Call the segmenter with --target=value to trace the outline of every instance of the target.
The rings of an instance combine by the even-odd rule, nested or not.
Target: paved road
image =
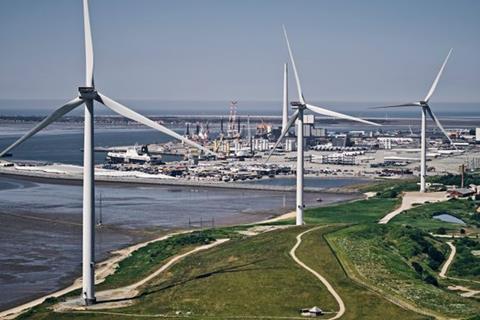
[[[320,280],[337,302],[339,306],[339,310],[336,315],[327,319],[330,320],[338,319],[342,317],[346,310],[345,304],[340,296],[335,290],[331,284],[321,275],[317,272],[305,264],[297,257],[295,253],[297,249],[300,245],[302,241],[302,236],[305,234],[323,227],[325,226],[321,226],[319,227],[315,227],[307,230],[301,233],[296,237],[297,241],[293,248],[291,249],[290,254],[294,261],[302,267],[314,275]]]

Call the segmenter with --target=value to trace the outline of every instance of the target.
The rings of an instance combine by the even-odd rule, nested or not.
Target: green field
[[[395,209],[400,203],[400,199],[390,198],[372,198],[367,200],[360,200],[347,203],[307,210],[305,214],[305,222],[309,224],[355,223],[353,224],[364,223],[369,223],[376,222],[387,213]]]
[[[116,309],[116,312],[136,314],[164,314],[174,316],[177,311],[188,312],[196,319],[226,319],[230,316],[247,316],[298,317],[300,308],[316,305],[328,311],[334,311],[338,308],[334,299],[315,277],[297,265],[288,254],[295,242],[296,235],[308,227],[296,228],[269,232],[253,237],[233,240],[219,247],[187,257],[169,270],[146,286],[136,304],[128,308]],[[347,306],[346,319],[358,319],[363,316],[373,319],[382,319],[386,316],[398,319],[424,319],[426,318],[403,309],[358,285],[348,278],[323,238],[324,232],[334,230],[331,228],[322,228],[305,236],[305,242],[298,250],[298,256],[312,267],[323,273],[337,287]],[[120,319],[127,317],[98,314],[82,314],[77,313],[53,314],[44,307],[37,309],[37,313],[28,315],[28,319],[67,319],[71,318]]]
[[[210,243],[217,238],[237,238],[241,236],[237,231],[246,227],[237,227],[235,228],[229,228],[215,229],[204,231],[199,231],[190,233],[175,235],[165,240],[152,243],[132,253],[133,254],[120,262],[118,268],[114,274],[106,278],[105,281],[98,286],[99,290],[114,288],[131,284],[142,279],[155,271],[159,266],[167,261],[170,257],[190,250],[197,246]]]
[[[368,184],[359,188],[359,191],[364,192],[377,192],[379,195],[387,193],[389,191],[393,191],[397,193],[408,191],[418,191],[417,179],[397,179],[393,180],[387,179],[389,180],[380,180],[373,184]]]

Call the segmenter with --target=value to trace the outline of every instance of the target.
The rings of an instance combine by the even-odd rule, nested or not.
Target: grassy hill
[[[135,316],[144,318],[231,319],[301,319],[298,309],[316,305],[328,312],[335,312],[338,308],[337,303],[323,285],[310,273],[295,263],[289,254],[298,234],[316,225],[324,226],[307,234],[297,251],[298,258],[328,279],[345,302],[346,312],[342,319],[429,319],[433,316],[474,319],[475,315],[480,313],[480,302],[475,298],[465,298],[446,288],[451,282],[437,278],[438,271],[450,252],[444,241],[432,237],[427,232],[449,225],[430,218],[439,211],[448,212],[474,225],[476,221],[469,214],[473,208],[473,203],[464,201],[453,201],[416,207],[392,220],[388,225],[378,225],[377,221],[401,203],[397,196],[404,188],[412,188],[412,182],[388,182],[381,186],[371,187],[378,193],[378,197],[307,210],[305,219],[308,226],[298,227],[293,226],[252,236],[238,233],[252,226],[241,226],[200,231],[176,236],[164,241],[151,244],[139,250],[123,261],[118,270],[98,289],[113,288],[134,283],[158,268],[173,256],[217,239],[230,238],[228,242],[217,247],[188,256],[142,287],[140,296],[134,299],[134,305],[112,310],[55,313],[49,308],[58,300],[50,300],[20,317],[26,319],[130,319]],[[463,275],[469,267],[469,278],[476,279],[475,257],[469,256],[479,243],[458,242],[459,258],[451,267],[452,275]],[[334,314],[330,313],[320,318],[329,318]],[[293,221],[276,223],[287,224]]]
[[[149,315],[162,314],[175,317],[177,312],[188,313],[195,319],[227,319],[231,316],[244,318],[261,316],[265,319],[285,316],[291,319],[299,316],[299,308],[317,305],[327,311],[334,311],[338,308],[334,299],[314,276],[298,266],[288,255],[298,233],[308,227],[294,228],[269,232],[252,237],[237,238],[219,247],[186,258],[143,288],[141,296],[133,306],[115,310],[120,313]],[[359,319],[364,316],[369,319],[385,319],[385,316],[397,319],[426,319],[424,317],[403,309],[349,279],[336,259],[330,248],[323,238],[324,233],[334,230],[339,227],[325,227],[308,234],[298,252],[298,257],[330,279],[344,299],[347,306],[346,319]],[[122,319],[127,317],[120,315],[71,313],[53,314],[45,305],[26,317],[30,319],[72,319],[70,318]]]
[[[307,210],[305,220],[306,224],[321,224],[346,223],[350,224],[369,223],[375,223],[387,213],[393,210],[400,205],[400,199],[394,198],[371,198],[367,200],[360,200],[347,203],[318,208]]]
[[[358,225],[330,234],[327,238],[345,267],[352,276],[369,286],[386,294],[392,299],[402,300],[407,303],[432,314],[443,315],[450,317],[458,316],[467,317],[476,315],[480,309],[480,302],[464,298],[442,286],[436,276],[440,266],[444,262],[448,249],[444,243],[435,239],[421,230],[407,226],[393,225]]]

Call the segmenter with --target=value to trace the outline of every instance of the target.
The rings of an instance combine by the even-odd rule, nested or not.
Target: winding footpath
[[[447,260],[443,266],[439,274],[439,277],[444,278],[448,278],[454,280],[461,281],[465,281],[477,283],[480,283],[479,281],[472,280],[453,277],[450,277],[446,275],[451,264],[456,254],[456,248],[451,241],[446,242],[449,246],[451,250],[449,256]],[[475,290],[468,287],[463,286],[459,285],[446,287],[450,290],[464,292],[459,295],[465,297],[473,297],[480,294],[480,290]]]
[[[230,239],[219,239],[209,244],[196,247],[193,249],[184,253],[175,255],[158,269],[136,283],[123,287],[102,291],[98,291],[96,295],[97,299],[97,303],[87,308],[92,310],[97,309],[106,309],[123,307],[133,303],[132,299],[138,296],[139,292],[139,288],[168,269],[182,259],[197,252],[207,250],[224,243]],[[83,299],[76,297],[60,303],[54,307],[55,311],[62,312],[76,310],[85,310]]]
[[[452,241],[450,241],[446,242],[449,247],[450,247],[451,251],[447,260],[445,263],[442,267],[440,272],[439,275],[441,278],[445,278],[447,277],[446,274],[456,254],[456,248],[453,244]]]
[[[307,230],[301,233],[296,237],[297,241],[293,248],[291,249],[290,254],[293,260],[303,268],[311,273],[320,280],[337,302],[339,306],[339,310],[336,315],[332,317],[326,320],[331,320],[338,319],[343,316],[346,310],[345,304],[340,296],[333,287],[324,277],[301,261],[296,255],[296,250],[300,245],[302,241],[302,236],[310,232],[319,229],[325,226],[318,226],[320,227],[315,227]]]

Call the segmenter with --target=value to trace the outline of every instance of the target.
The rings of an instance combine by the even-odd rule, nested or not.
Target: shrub
[[[411,264],[413,268],[414,268],[417,273],[421,275],[423,271],[423,267],[417,262],[413,261]]]
[[[429,259],[428,264],[429,267],[434,270],[438,270],[438,269],[441,264],[442,263],[435,260]]]
[[[399,195],[399,191],[398,191],[394,189],[390,189],[382,192],[377,193],[377,196],[381,198],[395,198]]]
[[[436,233],[442,235],[446,234],[446,228],[442,227],[441,227],[437,229]]]
[[[438,281],[435,277],[428,273],[427,272],[424,278],[424,281],[427,283],[438,287]]]

